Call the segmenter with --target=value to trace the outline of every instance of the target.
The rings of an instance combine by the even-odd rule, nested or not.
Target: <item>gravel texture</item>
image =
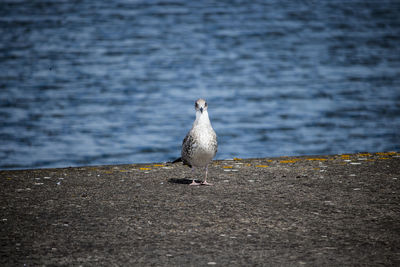
[[[206,266],[210,265],[237,266],[251,265],[256,266],[351,266],[370,265],[400,266],[400,154],[393,152],[383,153],[365,153],[346,155],[242,159],[215,161],[209,169],[209,181],[215,186],[188,186],[192,173],[188,167],[181,164],[142,164],[32,170],[0,171],[1,190],[0,265],[5,266],[67,265],[71,266],[131,266],[135,265],[172,266]],[[205,172],[199,170],[195,174],[200,181]]]

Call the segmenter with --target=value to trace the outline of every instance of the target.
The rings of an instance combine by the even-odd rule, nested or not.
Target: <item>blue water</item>
[[[297,155],[325,154],[400,150],[400,1],[187,1],[181,0],[153,1],[59,1],[3,0],[0,6],[0,169],[32,168],[167,161],[180,156],[180,143],[194,120],[194,101],[200,97],[208,99],[210,118],[219,138],[218,159]]]

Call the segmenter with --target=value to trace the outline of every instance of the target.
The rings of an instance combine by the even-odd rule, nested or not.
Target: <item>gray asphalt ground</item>
[[[400,153],[385,153],[303,157],[291,157],[214,161],[209,170],[209,181],[215,186],[189,186],[190,179],[193,175],[189,168],[180,164],[142,164],[33,170],[1,171],[0,266],[136,266],[206,266],[210,265],[237,266],[400,266]],[[193,174],[201,181],[204,172],[199,170]]]

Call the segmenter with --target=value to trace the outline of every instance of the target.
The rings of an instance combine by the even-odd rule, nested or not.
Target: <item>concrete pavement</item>
[[[1,171],[0,262],[1,266],[35,266],[39,265],[98,266],[204,266],[208,265],[231,266],[344,266],[369,265],[400,266],[400,154],[393,152],[383,153],[366,153],[346,155],[291,157],[214,161],[209,170],[209,179],[214,186],[188,186],[192,174],[189,168],[180,164],[141,164],[31,170]],[[203,171],[195,172],[197,179],[202,179]]]

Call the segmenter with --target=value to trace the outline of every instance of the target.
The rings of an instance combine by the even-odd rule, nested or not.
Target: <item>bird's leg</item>
[[[194,186],[192,185],[200,185],[200,183],[197,183],[195,180],[195,178],[193,178],[192,183],[188,185]],[[194,177],[194,167],[192,167],[192,176]]]
[[[205,178],[203,182],[202,181],[201,185],[207,185],[211,186],[212,184],[207,182],[207,180],[206,182],[208,170],[208,166],[207,164],[206,169]]]

